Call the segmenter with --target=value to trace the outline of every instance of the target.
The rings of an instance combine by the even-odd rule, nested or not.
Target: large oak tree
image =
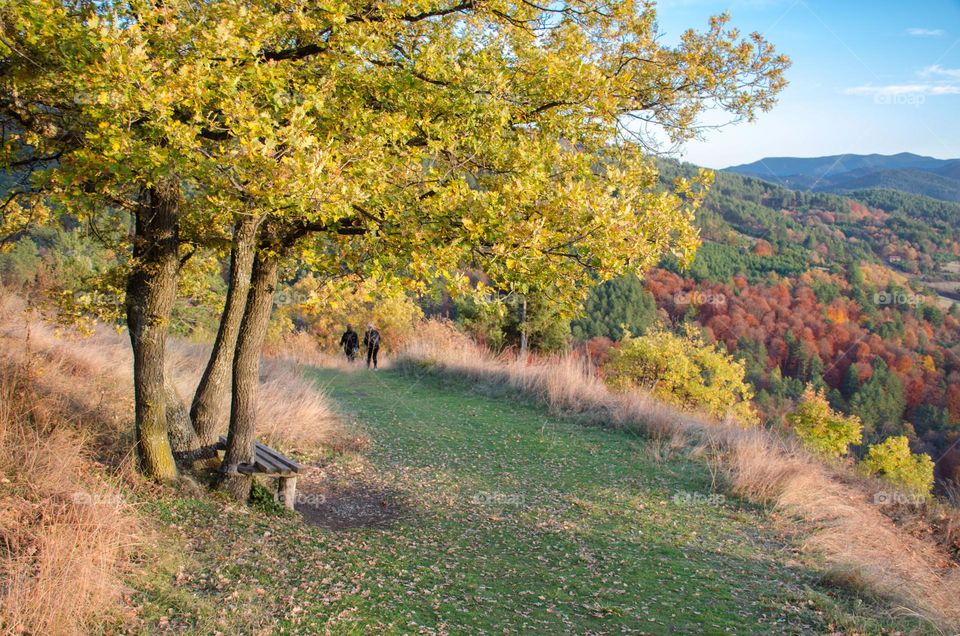
[[[559,303],[578,297],[588,281],[652,267],[667,251],[688,258],[699,242],[691,220],[708,178],[661,189],[650,157],[664,141],[681,142],[695,136],[700,114],[719,108],[736,121],[772,106],[788,62],[757,34],[742,37],[719,16],[703,32],[687,31],[675,47],[662,44],[653,2],[580,0],[545,4],[499,0],[344,1],[0,0],[0,110],[6,166],[35,168],[30,184],[10,194],[2,213],[5,231],[46,220],[55,208],[89,221],[121,209],[133,220],[126,274],[127,321],[134,354],[138,450],[146,473],[161,479],[176,475],[169,439],[164,370],[166,336],[183,263],[216,249],[231,254],[230,286],[213,354],[191,408],[198,444],[211,442],[227,387],[233,386],[226,472],[252,460],[257,362],[279,272],[290,259],[330,275],[400,277],[413,286],[441,276],[451,288],[467,290],[463,267],[480,264],[494,286],[520,291],[549,286]]]

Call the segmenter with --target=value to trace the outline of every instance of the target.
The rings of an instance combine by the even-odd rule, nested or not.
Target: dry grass
[[[261,365],[258,407],[258,437],[266,443],[289,452],[312,454],[321,448],[337,452],[359,448],[365,441],[345,431],[329,401],[313,382],[303,376],[304,361],[298,357],[277,353],[265,358]],[[210,346],[173,341],[169,351],[169,375],[180,396],[189,399],[198,383],[209,355]],[[220,424],[221,434],[226,435],[229,411],[229,394],[225,398],[224,419]],[[128,347],[123,354],[129,359]]]
[[[325,395],[319,391],[316,383],[303,376],[303,366],[282,360],[267,359],[262,366],[260,396],[258,411],[258,425],[263,439],[284,448],[305,453],[315,452],[319,447],[338,452],[361,449],[366,443],[365,439],[349,433],[341,424],[336,413]]]
[[[131,353],[126,335],[101,327],[88,337],[56,332],[27,309],[21,299],[0,291],[0,633],[82,634],[120,610],[125,577],[133,574],[131,563],[149,527],[122,495],[149,486],[138,480],[133,464]],[[320,447],[338,450],[363,443],[344,431],[325,397],[303,376],[301,366],[290,360],[267,360],[262,365],[260,403],[261,439],[282,448],[312,453]],[[182,394],[189,397],[206,361],[207,347],[171,342],[169,375]]]
[[[114,422],[107,408],[95,405],[95,399],[84,399],[76,387],[80,370],[55,357],[34,358],[5,342],[0,357],[0,628],[6,633],[55,634],[82,634],[115,611],[124,589],[123,578],[130,572],[131,560],[144,538],[144,526],[133,506],[126,502],[107,469],[93,460],[91,443],[77,431],[110,428]],[[0,319],[11,305],[0,300]],[[81,411],[73,410],[78,402],[85,406]]]
[[[686,447],[693,457],[704,456],[727,490],[740,498],[772,507],[782,518],[796,521],[802,546],[824,560],[824,581],[882,597],[954,634],[960,627],[960,573],[948,554],[932,541],[912,535],[898,527],[872,500],[880,486],[858,479],[842,467],[825,467],[789,440],[764,430],[745,430],[730,423],[712,422],[701,416],[682,413],[648,395],[612,393],[584,360],[573,355],[526,362],[493,356],[443,322],[427,322],[418,330],[419,338],[408,344],[399,356],[398,364],[468,377],[477,382],[534,397],[556,411],[574,415],[591,424],[631,429],[647,434],[658,443],[656,453],[662,454],[666,438],[676,438],[667,448]]]
[[[112,420],[111,426],[97,431],[103,438],[97,446],[101,449],[109,447],[116,453],[128,452],[132,445],[129,417],[132,412],[132,359],[127,335],[102,326],[96,328],[92,334],[82,337],[66,333],[58,333],[25,312],[22,301],[9,295],[0,295],[0,341],[30,351],[30,356],[41,358],[80,378],[100,378],[102,382],[81,381],[66,385],[46,386],[43,377],[39,378],[39,393],[67,401],[68,412],[82,414],[95,412],[100,420]],[[259,435],[263,441],[289,451],[313,453],[320,449],[339,451],[361,447],[365,441],[349,433],[342,427],[329,401],[303,373],[303,362],[316,362],[320,352],[307,358],[308,349],[288,347],[285,352],[299,351],[297,356],[287,353],[266,357],[262,365],[258,415]],[[168,374],[179,394],[188,405],[206,363],[210,347],[171,339],[168,350]],[[226,435],[230,402],[227,394],[221,430]]]
[[[731,435],[719,432],[721,451],[716,457],[732,493],[749,500],[769,504],[803,523],[799,535],[805,548],[825,557],[827,564],[825,578],[827,582],[871,593],[904,605],[914,612],[953,631],[960,625],[960,616],[955,601],[960,590],[956,582],[957,569],[950,559],[934,542],[917,538],[894,524],[872,500],[882,485],[854,479],[840,469],[824,466],[813,460],[793,444],[776,439],[761,430]]]
[[[342,372],[351,373],[359,371],[365,368],[365,363],[362,357],[362,350],[353,363],[348,362],[343,354],[339,350],[332,352],[322,347],[316,338],[309,333],[300,331],[286,334],[282,339],[275,343],[266,347],[265,354],[268,358],[288,362],[300,367],[309,366],[337,369]],[[381,353],[380,367],[385,367],[389,365],[389,360],[384,360]]]
[[[576,416],[586,423],[617,428],[640,428],[649,433],[675,434],[700,423],[700,416],[680,412],[650,395],[641,393],[615,394],[596,375],[588,360],[575,355],[555,356],[530,363],[518,360],[509,354],[495,356],[443,321],[425,321],[417,331],[418,337],[408,342],[398,354],[395,363],[401,366],[428,366],[435,369],[456,374],[479,382],[536,397],[554,411]]]

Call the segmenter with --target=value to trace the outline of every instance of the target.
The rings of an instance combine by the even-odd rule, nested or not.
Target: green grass
[[[270,515],[208,499],[181,497],[146,506],[170,528],[171,541],[188,545],[177,557],[137,584],[140,630],[201,633],[262,630],[267,633],[547,633],[873,633],[916,628],[905,619],[882,618],[878,606],[819,586],[808,561],[783,543],[763,511],[734,501],[718,501],[705,466],[679,453],[657,458],[648,441],[627,433],[583,427],[518,400],[485,395],[463,381],[389,371],[347,374],[317,369],[315,379],[373,441],[364,456],[340,456],[328,471],[389,495],[397,517],[381,525],[333,530],[304,525],[296,515]]]

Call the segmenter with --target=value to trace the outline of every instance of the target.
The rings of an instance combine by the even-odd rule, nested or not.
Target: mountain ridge
[[[754,162],[726,167],[723,171],[755,177],[794,189],[821,192],[845,193],[850,191],[877,188],[893,189],[914,194],[918,194],[946,201],[960,202],[960,159],[942,159],[905,152],[892,155],[870,154],[864,155],[851,153],[818,157],[767,157]]]

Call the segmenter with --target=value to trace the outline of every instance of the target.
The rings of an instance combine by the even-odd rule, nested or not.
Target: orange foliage
[[[758,239],[753,248],[753,253],[758,256],[768,257],[773,255],[773,250],[772,246],[769,242],[762,239]]]
[[[835,281],[844,292],[850,288],[844,281],[825,272],[814,271],[773,285],[750,285],[743,277],[737,276],[728,284],[694,281],[663,270],[654,270],[647,276],[646,287],[655,298],[663,319],[669,323],[678,324],[689,317],[690,303],[676,303],[676,295],[711,299],[695,306],[694,319],[704,327],[709,340],[724,343],[731,352],[744,340],[763,343],[767,351],[766,370],[796,368],[797,360],[789,360],[788,333],[799,343],[797,350],[810,352],[819,356],[825,370],[825,381],[829,388],[841,388],[849,366],[855,365],[861,382],[866,382],[872,375],[872,364],[878,356],[904,381],[909,408],[927,404],[947,409],[954,421],[960,422],[960,382],[949,381],[960,373],[960,361],[939,343],[955,342],[960,336],[960,321],[948,314],[939,328],[910,312],[900,312],[894,307],[884,308],[885,322],[897,316],[903,323],[902,335],[884,338],[864,326],[861,307],[852,299],[844,295],[825,305],[818,302],[812,287],[819,281]],[[885,283],[905,280],[902,275],[880,266],[864,264],[862,268],[867,278]]]
[[[831,322],[840,325],[846,324],[849,320],[846,309],[845,303],[840,299],[836,299],[827,306],[826,310],[826,317]]]

